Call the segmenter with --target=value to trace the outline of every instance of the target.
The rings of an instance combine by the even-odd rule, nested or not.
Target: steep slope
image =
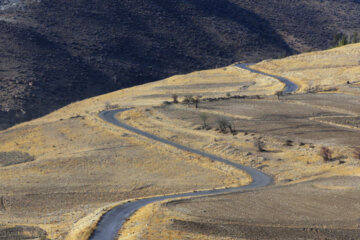
[[[333,34],[340,31],[349,32],[357,30],[360,22],[358,15],[360,8],[359,1],[346,0],[342,1],[277,1],[273,0],[264,2],[249,0],[244,1],[236,0],[219,1],[215,0],[179,1],[154,0],[150,1],[136,0],[113,1],[107,0],[75,1],[55,0],[32,0],[28,1],[16,0],[1,0],[0,26],[1,40],[0,54],[1,122],[5,126],[45,114],[73,101],[118,89],[160,79],[176,74],[190,72],[195,70],[227,65],[237,61],[256,61],[313,49],[322,49],[328,46]]]

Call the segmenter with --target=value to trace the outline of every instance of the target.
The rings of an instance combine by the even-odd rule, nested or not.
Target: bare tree
[[[323,159],[326,162],[331,161],[333,160],[333,156],[332,158],[333,151],[331,150],[327,147],[322,147],[320,151],[320,155]]]
[[[258,151],[262,152],[266,152],[265,147],[265,143],[261,138],[257,138],[256,140],[255,138],[254,145],[258,150]]]
[[[0,198],[0,211],[5,211],[6,210],[5,207],[4,198],[2,195]]]
[[[178,95],[176,94],[172,94],[173,103],[177,104],[178,102]]]
[[[226,133],[226,130],[229,129],[231,133],[235,134],[235,130],[231,122],[228,118],[223,117],[219,117],[217,120],[218,126],[220,131],[224,133]]]
[[[360,148],[358,148],[354,150],[353,155],[354,153],[354,158],[357,158],[355,159],[360,160]]]
[[[201,113],[200,116],[200,118],[203,122],[203,128],[206,128],[207,126],[207,122],[206,122],[208,118],[208,117],[205,113]]]
[[[280,100],[280,97],[283,96],[283,91],[278,91],[274,94],[276,95],[278,100]]]
[[[193,104],[194,103],[195,104],[195,108],[198,108],[198,105],[202,96],[195,96],[197,97],[193,97],[191,100]]]
[[[183,103],[188,104],[186,105],[190,105],[190,103],[192,103],[193,96],[191,95],[186,95],[184,98]]]

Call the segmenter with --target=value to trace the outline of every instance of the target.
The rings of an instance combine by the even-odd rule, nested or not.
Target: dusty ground
[[[353,156],[360,140],[358,131],[351,125],[336,125],[327,120],[330,116],[338,118],[359,116],[359,97],[340,94],[301,94],[282,97],[280,101],[272,97],[264,99],[233,99],[201,102],[198,109],[182,104],[175,104],[152,108],[138,108],[120,115],[119,117],[133,125],[168,139],[188,146],[192,146],[234,161],[260,168],[274,177],[276,182],[280,183],[304,181],[320,176],[347,175],[360,174],[360,161]],[[219,117],[226,117],[236,131],[235,136],[229,132],[225,134],[217,131]],[[325,164],[319,153],[322,146],[330,148],[334,152],[332,161]],[[202,129],[201,114],[206,114],[207,118],[206,123],[208,130]],[[264,151],[260,151],[254,144],[259,138],[264,144]],[[351,111],[345,108],[346,105],[352,105]]]
[[[335,177],[337,178],[322,179],[289,186],[275,187],[270,187],[266,189],[226,195],[170,201],[151,205],[141,210],[126,224],[127,228],[122,234],[122,239],[250,239],[358,239],[360,235],[360,223],[359,219],[360,207],[358,203],[360,199],[360,177]],[[133,233],[136,228],[140,231]]]
[[[336,88],[340,91],[353,94],[359,94],[360,86],[360,44],[350,44],[340,49],[336,48],[327,51],[317,52],[312,52],[304,54],[296,55],[287,58],[276,60],[266,60],[256,65],[254,68],[265,72],[279,75],[287,78],[296,83],[300,86],[300,91],[308,91],[310,88],[316,91],[323,90],[330,90]]]
[[[110,106],[124,107],[148,104],[155,105],[171,98],[172,88],[177,89],[182,80],[189,84],[214,84],[219,77],[226,79],[222,92],[214,87],[210,87],[207,94],[212,95],[223,96],[236,85],[240,87],[251,79],[253,85],[247,89],[256,93],[256,88],[265,92],[269,86],[279,90],[283,85],[273,80],[262,79],[257,75],[232,67],[195,73],[190,76],[178,76],[162,81],[75,103],[44,117],[1,132],[0,137],[0,213],[0,224],[7,238],[14,235],[23,236],[22,229],[26,229],[29,234],[36,237],[39,233],[38,228],[31,227],[40,227],[40,233],[46,232],[49,239],[62,239],[70,232],[79,232],[78,226],[88,228],[99,215],[101,208],[123,200],[154,195],[241,185],[249,181],[248,176],[239,171],[194,155],[183,152],[146,139],[114,127],[104,122],[97,117],[98,112]],[[89,217],[87,221],[73,224],[89,214],[95,218]],[[150,99],[145,93],[159,96]],[[77,235],[72,234],[69,238],[78,239]],[[183,95],[193,90],[183,90]],[[268,90],[270,94],[275,90]]]
[[[323,177],[346,176],[360,176],[359,161],[351,154],[359,139],[356,126],[350,122],[333,120],[343,118],[357,119],[360,109],[358,95],[344,91],[334,94],[301,94],[285,96],[278,100],[272,95],[283,88],[283,84],[274,79],[230,66],[226,68],[197,72],[111,93],[71,104],[42,118],[18,125],[0,133],[0,239],[14,235],[38,237],[46,233],[49,239],[64,239],[70,231],[69,239],[81,239],[76,233],[80,232],[86,237],[87,232],[81,232],[91,228],[107,207],[123,200],[153,195],[246,184],[249,180],[245,174],[209,160],[168,147],[112,126],[97,118],[98,112],[107,108],[137,107],[118,116],[130,124],[177,142],[210,152],[247,165],[257,167],[274,176],[277,185],[293,184]],[[187,234],[190,239],[206,234],[190,223],[191,230],[186,230],[188,219],[177,211],[172,211],[177,220],[171,228],[164,225],[164,234],[170,229],[178,234]],[[180,102],[186,95],[200,95],[209,100],[200,102],[200,108],[178,104],[161,104],[165,101],[171,101],[171,94],[178,94]],[[216,131],[216,119],[220,116],[226,117],[235,125],[236,135]],[[332,161],[325,163],[318,154],[320,146],[327,146],[334,152]],[[329,57],[335,50],[336,58],[349,55],[349,47],[328,51]],[[212,129],[206,130],[201,128],[200,112],[208,116],[207,123]],[[260,138],[265,144],[265,151],[259,152],[253,143]],[[228,239],[234,236],[213,234],[211,238]],[[345,61],[345,66],[353,72],[353,67]],[[162,205],[158,205],[159,211],[165,211]],[[300,195],[305,188],[298,188]],[[124,231],[131,231],[130,227]]]
[[[138,197],[189,191],[196,189],[209,189],[226,186],[243,184],[247,182],[246,175],[239,171],[220,164],[215,164],[206,159],[190,154],[183,153],[179,150],[161,145],[120,130],[115,132],[102,126],[98,126],[86,119],[78,118],[74,119],[66,119],[47,125],[19,128],[15,131],[10,131],[0,137],[2,143],[1,151],[8,151],[13,149],[30,154],[36,160],[29,162],[0,168],[1,194],[3,204],[1,208],[1,222],[14,225],[18,224],[37,225],[51,233],[50,238],[62,238],[76,220],[104,205],[119,201]],[[36,143],[43,146],[39,149]]]

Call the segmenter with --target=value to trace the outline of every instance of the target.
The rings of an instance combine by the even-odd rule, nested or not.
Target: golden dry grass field
[[[301,87],[298,93],[277,98],[273,95],[285,86],[275,79],[230,66],[218,69],[195,72],[107,94],[71,104],[46,116],[11,128],[0,133],[0,237],[27,236],[37,239],[46,233],[48,239],[86,239],[96,222],[107,209],[129,199],[182,192],[244,185],[251,181],[248,175],[238,170],[148,139],[109,124],[99,118],[97,114],[107,108],[134,108],[126,112],[119,114],[118,118],[130,125],[178,143],[223,157],[235,162],[258,168],[274,177],[275,186],[258,192],[186,200],[175,204],[166,202],[153,204],[138,211],[125,225],[120,234],[120,239],[227,239],[256,238],[258,232],[267,231],[274,235],[289,236],[299,227],[310,230],[312,224],[330,229],[333,223],[341,223],[339,232],[320,232],[326,236],[341,236],[335,234],[354,234],[355,217],[347,220],[335,210],[320,219],[309,215],[313,206],[319,206],[331,197],[338,198],[333,205],[339,204],[354,215],[360,213],[360,206],[352,204],[360,194],[360,190],[348,182],[360,180],[360,161],[354,154],[359,142],[360,107],[359,80],[360,44],[355,44],[322,52],[307,53],[278,60],[268,60],[255,65],[255,69],[289,78]],[[181,102],[187,95],[202,96],[198,109],[192,104],[170,104],[163,101],[172,101],[172,94],[178,95]],[[217,131],[219,118],[223,118],[230,122],[235,129],[234,134]],[[331,161],[325,162],[319,154],[321,147],[327,147],[333,152]],[[294,210],[287,216],[286,211],[273,213],[268,209],[277,209],[294,204]],[[254,211],[262,202],[266,203],[262,215]],[[202,128],[203,120],[202,116],[206,116],[207,129]],[[325,205],[316,212],[320,216],[326,209]],[[306,198],[307,209],[298,204]],[[270,223],[281,214],[281,221]],[[308,218],[312,220],[307,225],[301,222]],[[264,150],[260,149],[255,143],[262,143]],[[295,192],[299,194],[298,198],[291,197]],[[303,216],[298,219],[291,219],[295,215]],[[256,198],[255,202],[249,205],[245,204]],[[241,208],[249,210],[241,215]],[[201,214],[195,209],[204,209]]]

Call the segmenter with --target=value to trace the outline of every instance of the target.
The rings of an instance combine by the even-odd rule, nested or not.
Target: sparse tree
[[[111,105],[110,102],[105,102],[105,109],[107,110],[111,109]]]
[[[217,120],[218,125],[221,132],[226,133],[226,130],[229,129],[231,133],[235,134],[235,130],[231,122],[228,118],[223,117],[219,117]]]
[[[202,96],[195,96],[197,97],[193,97],[191,100],[191,102],[195,104],[195,108],[198,108],[198,105],[200,101],[201,97]]]
[[[207,126],[207,122],[206,122],[208,118],[208,117],[205,113],[201,113],[200,116],[201,121],[202,119],[203,124],[203,128],[206,128]]]
[[[260,152],[266,152],[265,147],[265,143],[261,138],[257,138],[256,140],[255,138],[254,145],[258,150]]]
[[[220,131],[224,133],[224,131],[225,133],[228,125],[229,124],[227,119],[223,117],[219,117],[218,119],[217,117],[217,123]]]
[[[191,95],[186,95],[184,98],[183,103],[188,104],[186,105],[190,105],[190,103],[192,103],[193,96]]]
[[[355,149],[353,155],[354,153],[354,158],[358,160],[360,160],[360,148],[356,148],[358,149]]]
[[[290,147],[291,145],[292,147],[294,142],[292,140],[288,139],[287,141],[286,139],[285,146],[289,146]]]
[[[320,155],[323,159],[326,162],[331,161],[333,160],[333,156],[332,158],[333,151],[331,150],[327,147],[322,147],[320,151]]]
[[[360,42],[360,38],[359,33],[355,32],[350,36],[350,43],[359,43]]]
[[[340,39],[337,45],[338,47],[347,45],[349,41],[348,40],[348,36],[344,35],[340,38]]]
[[[278,100],[280,100],[280,97],[283,96],[283,91],[278,91],[274,94],[276,95]]]
[[[173,103],[177,104],[178,102],[178,95],[176,94],[172,94]]]

